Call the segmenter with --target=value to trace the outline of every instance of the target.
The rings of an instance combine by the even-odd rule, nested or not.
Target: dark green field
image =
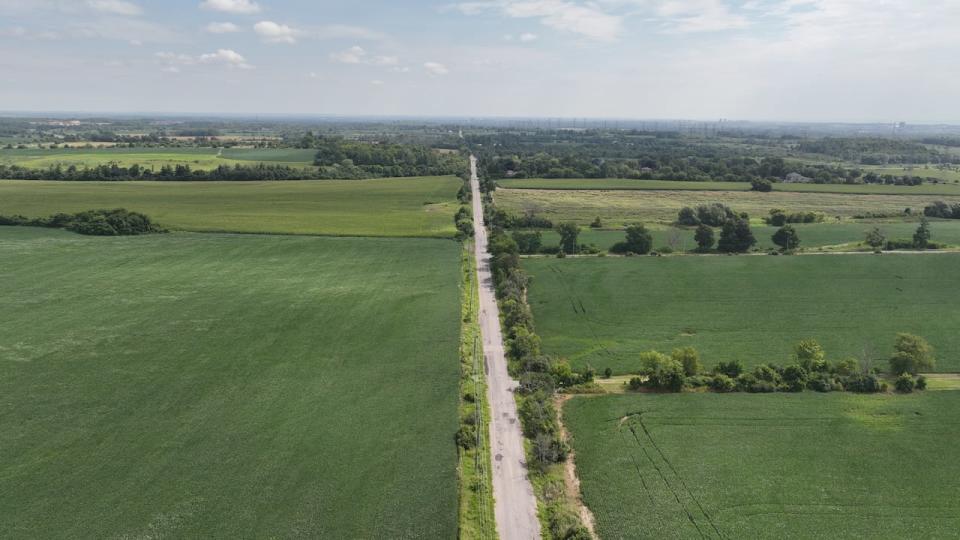
[[[564,419],[570,431],[584,500],[593,513],[600,538],[955,538],[960,525],[960,460],[955,459],[960,438],[960,391],[929,392],[911,395],[797,394],[715,394],[629,395],[574,398],[564,406]]]
[[[0,538],[453,538],[457,532],[457,454],[452,438],[458,427],[459,246],[452,241],[177,234],[147,237],[93,238],[57,231],[0,226],[0,307],[5,315],[0,334]]]
[[[163,226],[171,229],[204,232],[226,232],[371,236],[452,237],[455,232],[452,216],[457,206],[456,193],[462,181],[451,176],[360,180],[321,180],[266,182],[98,182],[0,181],[0,214],[22,214],[28,217],[40,217],[59,212],[76,212],[93,209],[121,207],[146,214]]]
[[[832,360],[859,355],[868,345],[878,366],[885,367],[897,332],[909,332],[926,337],[937,350],[937,371],[960,371],[960,314],[955,307],[960,299],[960,254],[899,255],[719,256],[570,258],[561,260],[550,258],[525,259],[522,266],[533,276],[529,299],[546,352],[568,358],[578,367],[590,364],[601,371],[608,367],[621,374],[638,370],[637,354],[652,349],[668,352],[676,347],[692,345],[701,351],[706,365],[712,366],[719,361],[740,359],[750,366],[768,361],[782,365],[789,362],[793,346],[802,339],[820,340]]]
[[[911,239],[919,224],[918,222],[843,222],[841,223],[801,224],[793,225],[801,241],[801,248],[815,248],[863,242],[866,233],[877,226],[888,239]],[[697,245],[694,239],[694,230],[690,228],[685,229],[657,226],[649,228],[654,241],[654,249],[669,246],[675,230],[680,242],[678,251],[695,249]],[[602,230],[582,228],[579,238],[581,244],[592,244],[604,250],[608,249],[616,243],[624,240],[625,234],[623,230]],[[932,240],[953,246],[960,245],[960,220],[932,220],[931,224]],[[765,225],[754,225],[752,229],[759,249],[779,248],[772,241],[772,236],[779,228]],[[543,231],[543,245],[559,245],[559,235],[553,231]],[[719,236],[718,229],[715,236]]]
[[[709,182],[604,178],[600,179],[552,179],[532,178],[530,179],[508,179],[496,180],[499,187],[517,189],[586,190],[678,190],[703,191],[748,191],[752,188],[750,182]],[[892,185],[779,183],[774,185],[774,191],[818,193],[913,195],[960,195],[960,184],[953,182],[954,176],[949,176],[949,182],[935,184],[929,183],[916,186],[896,186]],[[903,171],[881,170],[880,174],[911,174],[937,176],[947,178],[952,171],[918,170],[908,173]]]

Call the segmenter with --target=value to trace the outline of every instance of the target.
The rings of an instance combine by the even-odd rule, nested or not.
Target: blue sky
[[[669,118],[828,121],[960,122],[960,30],[960,2],[953,0],[417,0],[372,1],[352,0],[0,0],[0,70],[9,75],[0,86],[0,110],[152,111],[157,112]]]

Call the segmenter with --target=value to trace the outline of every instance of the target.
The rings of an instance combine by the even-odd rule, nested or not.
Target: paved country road
[[[472,198],[475,229],[475,254],[478,272],[479,292],[479,314],[491,417],[489,438],[492,455],[493,474],[492,478],[497,530],[501,540],[527,540],[540,538],[540,525],[536,511],[536,500],[528,477],[522,435],[513,391],[519,384],[509,377],[490,267],[490,255],[487,250],[487,233],[483,219],[482,201],[476,169],[476,158],[470,157]]]

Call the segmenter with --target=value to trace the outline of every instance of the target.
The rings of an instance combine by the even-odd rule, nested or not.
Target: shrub
[[[748,251],[756,244],[756,240],[753,234],[748,221],[742,218],[734,218],[723,225],[718,245],[718,250],[722,252],[731,253],[743,253]]]
[[[776,231],[771,240],[784,251],[795,250],[800,246],[800,240],[795,228],[790,225],[785,225]]]
[[[685,378],[683,365],[679,361],[655,351],[641,354],[642,374],[647,377],[645,384],[649,388],[674,392],[680,391],[684,385]]]
[[[738,360],[733,360],[735,361],[723,362],[718,363],[714,369],[714,373],[723,374],[732,379],[737,377],[745,370],[742,362]]]
[[[713,248],[715,243],[714,232],[712,228],[702,224],[697,227],[694,238],[698,245],[698,251],[705,252]]]
[[[672,350],[671,356],[674,360],[679,362],[683,367],[684,372],[686,376],[692,376],[697,375],[702,371],[702,367],[698,351],[692,347],[685,347]]]
[[[807,372],[801,365],[793,364],[784,368],[782,376],[785,385],[788,390],[792,392],[800,392],[807,386],[808,376]]]
[[[559,463],[565,460],[569,450],[566,444],[556,433],[540,433],[533,437],[531,449],[537,463],[541,468],[553,463]]]
[[[913,246],[918,249],[926,249],[930,243],[931,235],[930,226],[928,221],[925,216],[921,221],[921,222],[913,237]]]
[[[932,347],[921,337],[904,333],[899,333],[894,346],[895,352],[889,361],[892,374],[897,375],[905,373],[915,375],[920,371],[928,371],[934,368],[935,361]]]
[[[590,223],[590,227],[593,228],[598,229],[603,227],[603,225],[600,217],[599,216],[595,218],[595,220]]]
[[[519,253],[526,254],[531,254],[538,253],[542,246],[542,235],[540,231],[522,232],[524,231],[514,231],[511,236],[517,246]]]
[[[860,393],[876,393],[882,391],[883,388],[880,380],[876,375],[872,374],[859,374],[853,375],[847,378],[844,384],[844,388],[848,391]]]
[[[921,375],[918,375],[915,382],[916,382],[915,386],[916,390],[926,390],[927,386],[927,380],[925,376]]]
[[[757,384],[757,379],[753,375],[749,373],[743,373],[737,377],[735,381],[737,390],[742,391],[750,391],[753,385]]]
[[[825,352],[819,343],[814,340],[803,340],[796,345],[794,351],[794,359],[806,372],[826,371],[828,366],[825,357]]]
[[[604,378],[609,380],[612,376],[613,372],[611,368],[607,367],[604,371]]]
[[[712,377],[709,385],[712,390],[723,393],[732,392],[736,389],[736,384],[732,378],[723,373],[718,373]]]
[[[643,379],[639,377],[631,377],[628,384],[629,388],[634,391],[638,391],[643,387],[644,383]]]
[[[771,192],[773,189],[773,185],[771,181],[766,179],[755,179],[751,181],[751,190],[759,192]]]
[[[823,392],[829,392],[833,390],[835,386],[835,383],[833,379],[828,373],[818,372],[810,375],[807,383],[807,387],[814,391]]]
[[[898,376],[895,382],[895,388],[897,392],[904,393],[912,393],[915,387],[915,382],[913,376],[907,373],[903,373]]]
[[[475,426],[471,425],[461,425],[461,426],[456,433],[455,440],[457,445],[465,450],[468,450],[475,447],[477,443],[477,432]]]
[[[754,369],[753,376],[759,381],[764,381],[769,382],[776,386],[782,383],[782,377],[779,371],[775,367],[768,364],[761,364]]]
[[[882,249],[886,242],[886,238],[882,232],[879,228],[875,227],[875,228],[868,232],[865,239],[865,243],[871,247],[876,250]]]

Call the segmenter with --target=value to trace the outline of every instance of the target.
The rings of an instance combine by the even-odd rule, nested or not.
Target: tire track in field
[[[552,264],[547,267],[558,275],[558,279],[566,290],[568,299],[575,314],[579,314],[586,323],[586,325],[594,339],[595,344],[601,350],[610,358],[615,358],[615,356],[601,341],[593,325],[593,319],[587,315],[581,299],[573,293],[572,287],[566,279],[566,277],[562,270],[555,264]],[[579,304],[579,313],[576,305]]]

